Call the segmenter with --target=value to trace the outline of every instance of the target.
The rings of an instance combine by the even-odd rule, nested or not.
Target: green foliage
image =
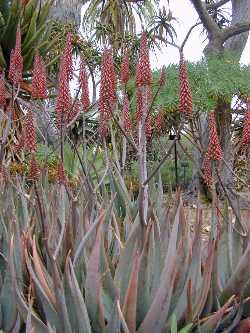
[[[32,66],[34,54],[39,48],[41,55],[45,56],[45,52],[49,52],[51,46],[48,42],[49,34],[49,23],[47,19],[50,8],[52,4],[53,0],[46,0],[42,6],[37,0],[29,0],[25,7],[22,5],[20,0],[16,0],[10,1],[6,0],[2,0],[0,6],[0,25],[1,29],[0,42],[0,67],[4,69],[8,67],[10,54],[15,45],[16,31],[19,23],[21,27],[22,39],[22,53],[24,60],[24,70],[30,70]]]
[[[250,66],[244,66],[233,60],[233,57],[227,55],[222,59],[218,57],[211,58],[207,61],[204,57],[201,61],[194,63],[188,63],[188,69],[190,86],[192,91],[193,101],[194,107],[199,110],[207,111],[213,109],[216,105],[219,98],[229,102],[231,101],[233,96],[238,95],[246,95],[250,93]],[[164,105],[167,111],[172,111],[178,109],[178,91],[179,87],[178,70],[178,65],[171,64],[167,68],[167,83],[165,88],[160,93],[158,99],[157,97],[156,105]],[[159,76],[159,72],[154,72],[154,79],[153,90],[156,91],[157,87],[157,83]]]

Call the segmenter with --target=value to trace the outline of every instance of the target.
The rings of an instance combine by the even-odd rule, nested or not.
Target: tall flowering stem
[[[147,178],[147,150],[146,143],[147,145],[146,133],[149,127],[147,121],[149,114],[149,99],[151,99],[151,94],[148,92],[151,91],[152,78],[152,74],[150,66],[149,53],[147,42],[147,36],[145,32],[141,35],[139,59],[137,65],[136,71],[137,101],[138,138],[138,148],[139,170],[140,185],[139,196],[139,212],[140,222],[143,227],[147,224],[148,202],[148,185],[143,185]]]
[[[99,111],[100,115],[100,132],[101,136],[105,137],[108,133],[107,128],[108,130],[108,122],[112,116],[112,111],[114,107],[116,100],[116,77],[114,64],[111,50],[105,49],[102,58],[101,74],[100,91],[100,96],[98,106]]]
[[[8,75],[11,82],[16,86],[20,84],[22,80],[23,66],[23,58],[21,52],[21,32],[20,25],[18,25],[16,33],[16,41],[15,48],[11,50],[10,60],[9,73]]]

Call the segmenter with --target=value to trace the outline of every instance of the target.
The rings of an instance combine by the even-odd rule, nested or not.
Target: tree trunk
[[[231,138],[232,138],[231,128],[232,120],[232,116],[230,110],[230,106],[231,105],[219,100],[215,112],[218,132],[220,140],[221,146],[223,150],[224,159],[226,163],[222,163],[220,171],[220,176],[225,187],[230,191],[233,186],[233,176],[230,170],[233,166],[233,150]],[[204,50],[205,55],[214,54],[222,56],[227,52],[231,52],[239,62],[250,32],[245,32],[234,36],[229,39],[223,44],[216,36],[213,38],[213,34]],[[250,21],[250,0],[232,0],[232,14],[231,27],[238,23],[246,22]],[[201,177],[197,177],[197,168],[194,167],[192,181],[189,188],[192,193],[196,189],[197,189],[204,193],[204,186]],[[194,157],[200,168],[202,165],[202,158],[199,152],[195,148]],[[206,127],[204,122],[204,118],[201,117],[202,131],[204,132]],[[204,145],[204,142],[200,143]]]

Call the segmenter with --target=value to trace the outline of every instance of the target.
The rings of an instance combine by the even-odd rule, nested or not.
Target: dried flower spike
[[[181,113],[187,117],[190,117],[192,114],[192,96],[188,80],[188,75],[186,63],[184,59],[182,54],[180,58],[179,71],[179,80],[180,84],[179,89],[179,109]]]
[[[6,91],[5,84],[4,75],[2,74],[0,74],[0,106],[4,106],[6,103]]]
[[[21,30],[19,25],[18,25],[16,33],[16,41],[15,48],[11,50],[10,60],[9,73],[9,78],[11,82],[15,85],[16,85],[20,84],[22,80],[23,64],[23,59],[21,53]]]
[[[242,139],[242,145],[249,145],[250,143],[250,101],[248,101],[247,104],[247,108],[244,120],[243,130]]]
[[[29,109],[27,114],[25,118],[24,136],[25,140],[25,149],[26,149],[31,152],[35,152],[37,146],[36,141],[36,131],[34,123],[33,114],[31,109]]]
[[[81,90],[81,100],[83,111],[83,112],[87,112],[90,106],[89,92],[88,79],[87,68],[85,60],[81,57],[80,71],[79,78],[79,82]]]
[[[217,161],[221,161],[223,157],[223,153],[221,148],[217,132],[216,125],[215,117],[214,112],[211,112],[209,115],[209,138],[208,151],[208,155],[209,159]]]
[[[35,56],[32,75],[33,73],[32,82],[32,97],[35,99],[43,99],[47,98],[48,94],[47,93],[47,84],[46,73],[45,64],[41,56],[37,52]]]
[[[36,160],[35,154],[33,152],[32,157],[30,162],[30,166],[28,178],[30,180],[35,181],[39,180],[40,173],[40,169]]]
[[[140,44],[140,50],[139,59],[136,70],[136,85],[139,86],[144,86],[151,85],[152,81],[152,74],[150,66],[149,53],[148,47],[147,44],[147,36],[145,32],[142,33]]]
[[[120,78],[122,83],[125,85],[127,84],[130,78],[130,74],[129,61],[129,56],[127,51],[126,51],[123,58],[121,66]]]

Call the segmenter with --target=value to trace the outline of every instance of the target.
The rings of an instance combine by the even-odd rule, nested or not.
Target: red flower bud
[[[213,160],[218,161],[222,160],[223,156],[223,153],[220,144],[217,132],[216,125],[215,117],[214,112],[211,112],[209,115],[209,138],[208,151],[208,155],[209,159]]]
[[[127,93],[126,95],[125,93],[124,100],[122,113],[123,115],[123,128],[125,132],[127,132],[131,131],[132,127],[132,126],[129,114],[129,101]]]
[[[33,152],[35,151],[37,146],[36,141],[36,131],[34,123],[33,114],[31,109],[29,109],[25,118],[24,136],[25,140],[25,149],[26,149],[31,152]]]
[[[33,152],[32,157],[30,163],[30,167],[28,179],[34,181],[40,180],[39,179],[40,173],[40,169],[36,160],[35,155]]]
[[[244,120],[243,130],[242,137],[242,145],[248,145],[250,142],[250,101],[248,101],[247,104],[247,108]]]
[[[188,117],[192,116],[192,96],[188,80],[188,75],[186,63],[183,58],[183,56],[182,55],[180,59],[179,72],[179,79],[180,83],[179,90],[179,109],[181,113]]]
[[[152,81],[152,74],[150,66],[149,53],[148,47],[147,44],[147,37],[145,32],[144,32],[141,37],[140,46],[140,50],[139,59],[136,70],[136,85],[139,86],[147,85],[151,85]]]
[[[127,84],[130,78],[130,73],[129,62],[129,58],[128,53],[127,51],[124,55],[123,60],[121,66],[120,78],[122,83],[125,85]]]
[[[10,60],[9,73],[9,78],[12,83],[16,85],[20,84],[22,80],[23,64],[23,59],[21,53],[21,33],[20,26],[17,27],[16,36],[16,41],[15,48],[11,50]]]
[[[6,90],[4,76],[3,74],[0,74],[0,106],[2,106],[6,104]]]
[[[66,183],[66,177],[64,169],[64,166],[62,160],[60,160],[57,166],[57,180],[58,184],[63,185],[67,184]]]
[[[211,161],[209,157],[208,153],[206,153],[203,162],[202,167],[203,177],[204,181],[207,186],[211,186],[213,180],[212,178]]]
[[[41,56],[37,53],[36,53],[34,61],[32,82],[32,96],[34,99],[38,98],[43,99],[47,98],[48,94],[47,93],[47,84],[46,73],[45,64]]]
[[[89,92],[88,79],[87,68],[85,60],[81,57],[81,61],[79,79],[80,87],[82,92],[81,93],[81,101],[83,109],[83,112],[87,112],[90,106]]]

